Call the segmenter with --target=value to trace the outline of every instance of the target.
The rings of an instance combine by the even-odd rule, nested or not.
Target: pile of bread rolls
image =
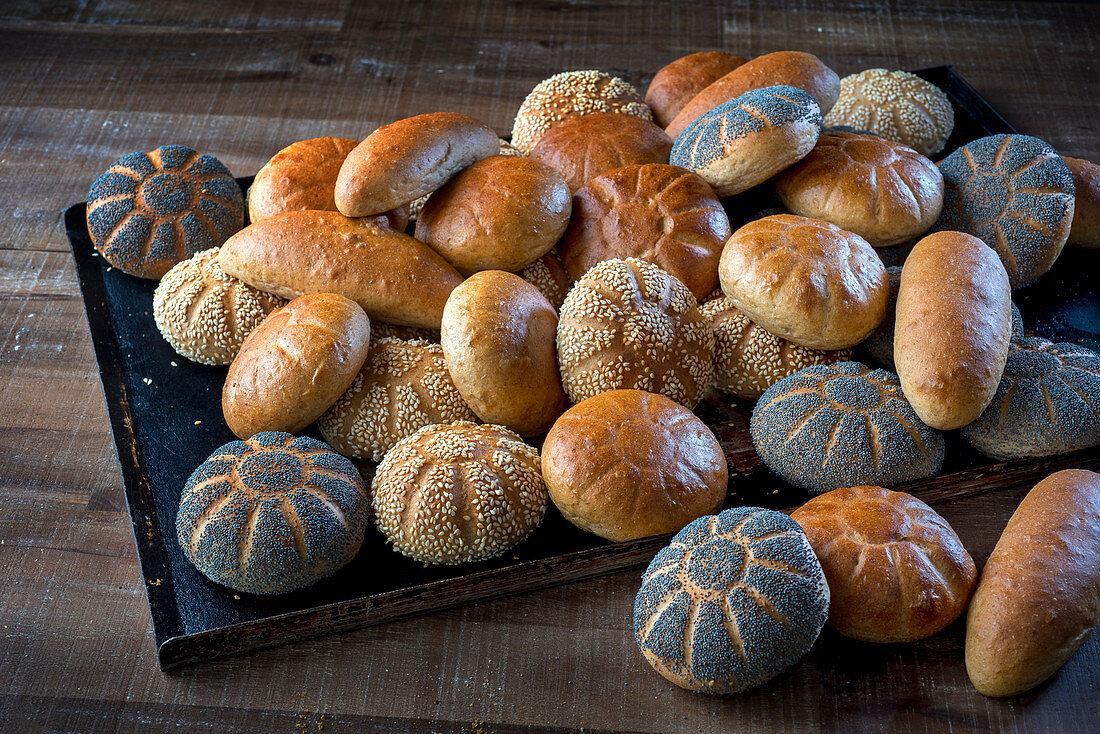
[[[969,608],[965,665],[980,692],[1007,696],[1041,683],[1070,656],[1100,616],[1100,477],[1085,471],[1061,472],[1039,484],[1020,506],[982,574],[945,520],[917,498],[885,488],[938,473],[944,461],[944,431],[959,429],[978,450],[997,458],[1051,455],[1100,444],[1100,357],[1085,349],[1024,335],[1011,295],[1048,271],[1066,243],[1100,248],[1100,167],[1060,156],[1045,142],[1021,134],[978,139],[933,163],[953,131],[954,111],[943,91],[909,73],[872,69],[842,79],[811,53],[776,52],[749,60],[720,51],[679,58],[656,73],[644,97],[627,80],[594,70],[559,73],[538,84],[521,103],[508,143],[477,118],[449,112],[423,114],[380,127],[361,141],[324,137],[292,143],[259,170],[245,203],[224,165],[180,145],[126,156],[94,182],[87,223],[96,247],[114,268],[160,281],[154,296],[154,320],[169,344],[188,359],[228,367],[221,403],[227,425],[240,438],[216,449],[183,488],[177,530],[185,554],[209,579],[249,593],[289,593],[334,572],[358,553],[371,516],[396,551],[425,563],[458,564],[500,556],[537,528],[551,502],[572,524],[614,542],[676,532],[647,570],[635,609],[635,634],[646,659],[665,677],[690,690],[733,693],[766,682],[805,654],[827,621],[843,635],[875,642],[909,642],[938,632]],[[692,411],[710,390],[752,402],[751,437],[763,461],[783,479],[816,495],[790,517],[760,507],[725,510],[729,469],[716,437]],[[773,189],[785,208],[731,230],[739,193]],[[370,488],[345,457],[378,462]],[[325,442],[296,436],[314,424]]]

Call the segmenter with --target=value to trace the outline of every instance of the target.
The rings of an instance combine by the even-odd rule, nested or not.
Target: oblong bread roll
[[[1056,472],[1037,484],[1025,497],[1009,521],[984,568],[968,611],[965,650],[966,669],[974,685],[981,694],[996,697],[1015,695],[1031,689],[1050,677],[1074,654],[1100,620],[1100,474],[1085,470],[1073,469]]]
[[[947,231],[932,234],[919,241],[904,263],[898,294],[894,340],[894,360],[903,391],[920,418],[929,426],[945,431],[960,428],[975,420],[990,403],[1000,381],[1007,358],[1012,331],[1011,294],[1007,273],[996,253],[977,238],[964,233]]]
[[[225,272],[262,291],[290,299],[306,294],[324,292],[340,294],[358,303],[372,319],[392,324],[436,329],[440,327],[444,305],[452,290],[463,281],[462,276],[438,254],[420,241],[384,226],[350,219],[336,212],[316,211],[294,211],[276,215],[251,225],[229,239],[218,254],[218,261]]]

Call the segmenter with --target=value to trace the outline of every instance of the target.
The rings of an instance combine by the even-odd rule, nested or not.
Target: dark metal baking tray
[[[65,225],[74,255],[120,464],[150,609],[159,663],[163,669],[582,579],[644,565],[667,540],[664,536],[614,545],[576,529],[551,506],[544,523],[513,551],[495,560],[458,567],[428,567],[396,554],[372,528],[358,557],[334,576],[299,592],[273,598],[239,594],[208,581],[186,561],[176,540],[174,521],[182,487],[192,470],[220,445],[234,438],[223,421],[219,399],[226,369],[195,364],[176,354],[159,335],[150,312],[155,282],[130,277],[110,268],[91,246],[83,202],[65,211]],[[1046,337],[1099,347],[1100,300],[1088,278],[1095,268],[1098,253],[1067,249],[1053,271],[1017,297],[1027,325]],[[721,438],[731,469],[729,505],[750,503],[774,507],[792,507],[806,498],[763,469],[746,432],[751,405],[714,395],[697,410]],[[908,487],[932,503],[1030,480],[1065,465],[1084,466],[1100,463],[1097,451],[1045,460],[991,465],[951,435],[944,475]],[[955,106],[956,126],[946,151],[977,137],[1014,130],[949,66],[916,72],[945,91]],[[734,224],[776,204],[766,186],[727,202]],[[360,467],[369,482],[374,466],[361,461]],[[239,178],[243,190],[252,181]]]

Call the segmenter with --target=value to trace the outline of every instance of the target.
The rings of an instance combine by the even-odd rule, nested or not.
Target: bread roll
[[[635,87],[622,78],[596,70],[560,72],[537,84],[522,102],[515,118],[512,131],[512,145],[525,154],[530,154],[542,137],[551,127],[569,117],[604,112],[636,116],[652,121],[652,112]]]
[[[938,232],[919,241],[903,265],[896,308],[894,359],[904,393],[921,419],[930,426],[942,430],[961,428],[976,419],[989,404],[997,388],[1006,363],[1012,332],[1011,297],[1008,277],[996,254],[975,237],[959,232]]]
[[[110,265],[129,275],[156,280],[178,263],[187,260],[197,253],[220,245],[244,225],[244,204],[241,189],[227,168],[213,156],[199,153],[185,146],[165,145],[149,153],[133,153],[120,159],[94,181],[88,194],[86,220],[90,237],[97,250]]]
[[[220,447],[190,475],[182,493],[176,520],[177,537],[185,556],[202,574],[216,583],[250,594],[277,594],[295,591],[334,573],[353,559],[359,551],[369,523],[370,499],[361,476],[353,464],[316,439],[277,432],[261,432],[244,441],[232,441]]]
[[[247,338],[229,368],[222,394],[223,415],[230,429],[240,438],[247,439],[261,431],[282,431],[293,434],[299,432],[323,414],[349,387],[367,357],[370,339],[369,319],[358,305],[339,294],[321,293],[299,297],[272,313]]]
[[[462,280],[462,276],[436,252],[416,239],[384,227],[350,219],[336,212],[300,211],[279,214],[249,226],[225,243],[217,259],[225,272],[260,290],[289,299],[305,294],[323,292],[338,293],[358,303],[372,318],[393,324],[438,329],[447,297]]]
[[[944,208],[934,229],[965,232],[979,238],[999,255],[1014,290],[1028,285],[1050,269],[1067,241],[1074,213],[1074,182],[1067,165],[1048,143],[1033,137],[1020,135],[993,135],[975,140],[958,149],[938,164],[945,181]]]
[[[831,594],[828,623],[845,636],[876,643],[903,643],[922,639],[938,632],[963,614],[977,578],[975,564],[951,526],[927,504],[908,494],[871,486],[840,488],[811,499],[790,515],[801,526],[822,565]]]
[[[804,52],[782,51],[759,56],[733,70],[704,89],[688,102],[667,127],[666,131],[671,138],[675,139],[699,117],[720,105],[751,91],[773,86],[788,86],[798,88],[812,95],[817,103],[821,114],[827,113],[836,101],[840,88],[839,76],[815,56]]]
[[[708,184],[697,175],[678,167],[665,164],[627,165],[596,177],[583,186],[574,197],[574,214],[559,244],[563,264],[572,280],[578,280],[598,263],[615,258],[637,258],[657,265],[680,280],[699,300],[718,286],[718,263],[723,246],[730,235],[729,221],[724,209]]]
[[[531,152],[530,156],[551,166],[564,177],[573,194],[589,180],[622,166],[640,164],[668,164],[673,141],[651,121],[638,117],[613,113],[594,113],[588,115],[569,117],[550,129]]]
[[[774,86],[748,92],[701,115],[676,139],[670,158],[671,163],[696,172],[711,185],[719,196],[731,196],[761,183],[804,157],[815,146],[821,127],[820,109],[812,96],[802,90],[787,86]]]
[[[481,121],[466,115],[447,112],[436,112],[403,119],[377,129],[348,154],[337,178],[334,199],[339,211],[350,218],[379,214],[406,204],[437,189],[460,170],[480,159],[497,154],[500,147],[498,136]]]
[[[307,210],[336,211],[334,192],[339,171],[348,154],[358,145],[360,141],[333,137],[321,137],[296,142],[279,151],[257,173],[248,193],[249,220],[253,223],[284,211]]]
[[[415,237],[430,246],[466,276],[482,270],[501,270],[512,272],[523,268],[547,252],[558,241],[569,222],[571,209],[571,193],[565,181],[557,171],[544,163],[522,156],[491,156],[474,163],[457,174],[445,185],[430,196],[417,220]]]
[[[558,369],[555,343],[558,321],[556,311],[537,288],[516,275],[498,270],[477,272],[452,292],[444,310],[441,332],[441,344],[449,371],[460,394],[481,420],[506,427],[522,435],[533,436],[545,433],[568,405]]]
[[[502,427],[459,421],[447,424],[426,426],[397,444],[381,461],[372,481],[372,504],[380,531],[400,554],[425,563],[454,564],[488,559],[506,552],[540,524],[547,506],[547,492],[539,471],[539,453],[514,433]]]
[[[837,103],[825,113],[824,124],[828,126],[849,126],[855,129],[872,133],[907,146],[926,156],[934,155],[942,150],[954,127],[954,111],[950,100],[941,89],[912,73],[874,68],[840,79]]]
[[[859,236],[822,221],[790,215],[774,215],[751,222],[737,230],[726,243],[718,268],[722,291],[754,322],[780,337],[810,348],[832,350],[849,348],[866,338],[883,320],[889,299],[889,285],[885,268],[872,247]]]
[[[896,375],[883,370],[869,368],[857,362],[810,366],[774,384],[762,395],[753,410],[750,423],[751,438],[759,457],[770,469],[795,486],[818,494],[843,487],[866,485],[891,486],[936,475],[944,464],[944,436],[921,422],[904,395]]]
[[[610,390],[634,388],[662,394],[692,409],[698,403],[711,381],[715,338],[689,290],[678,279],[648,262],[632,258],[604,261],[590,270],[570,291],[562,306],[557,335],[559,362],[564,389],[574,403]]]
[[[837,132],[822,135],[808,155],[778,176],[775,183],[777,192],[784,205],[794,214],[825,220],[859,235],[877,248],[907,242],[923,234],[934,224],[942,209],[944,188],[943,177],[934,163],[909,147],[874,136]]]
[[[566,411],[554,424],[543,444],[542,471],[552,500],[565,517],[576,526],[607,539],[619,542],[678,530],[696,518],[716,512],[726,497],[728,470],[720,444],[706,425],[687,409],[663,396],[638,390],[612,390],[583,401]]]
[[[747,62],[745,58],[721,51],[705,51],[695,53],[676,59],[660,69],[654,76],[646,92],[645,99],[653,112],[655,122],[663,128],[667,127],[684,106],[706,87]]]
[[[646,570],[634,605],[633,626],[636,640],[647,661],[666,679],[687,690],[720,694],[737,693],[770,681],[808,652],[824,626],[830,602],[830,591],[820,565],[797,523],[780,512],[754,507],[738,507],[695,521],[675,536],[670,545],[658,553]]]
[[[710,322],[715,335],[714,381],[717,388],[747,400],[756,400],[772,385],[808,366],[846,361],[850,360],[850,350],[825,351],[806,348],[781,338],[755,324],[736,308],[731,300],[720,293],[700,306],[701,314]]]
[[[421,340],[409,341],[394,338],[372,339],[367,359],[348,389],[317,421],[317,427],[324,439],[342,454],[354,458],[381,461],[387,451],[403,439],[425,426],[462,420],[474,421],[476,416],[459,394],[449,373],[441,346]]]
[[[965,651],[967,673],[980,693],[995,697],[1012,696],[1034,688],[1055,673],[1085,641],[1100,619],[1100,475],[1090,471],[1072,469],[1054,473],[1036,485],[1015,510],[984,568],[968,612]]]
[[[1067,244],[1083,247],[1100,248],[1100,166],[1083,159],[1063,157],[1072,175],[1075,187],[1075,202],[1073,218]]]
[[[153,316],[158,329],[167,342],[183,357],[203,364],[222,365],[231,363],[246,337],[272,311],[285,303],[281,299],[257,290],[226,274],[217,263],[218,248],[211,248],[173,267],[161,280],[153,294]]]

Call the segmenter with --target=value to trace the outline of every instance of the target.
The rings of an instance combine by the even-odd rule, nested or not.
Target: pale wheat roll
[[[903,265],[896,309],[894,358],[903,391],[920,418],[933,429],[950,430],[965,426],[977,418],[992,400],[1005,366],[1012,334],[1011,292],[1007,273],[996,253],[977,238],[960,232],[938,232],[919,241]]]
[[[453,291],[444,309],[441,331],[441,344],[450,374],[460,394],[481,420],[506,427],[522,435],[533,436],[546,432],[568,405],[558,369],[556,347],[557,313],[545,296],[533,285],[514,274],[496,270],[477,272]]]

